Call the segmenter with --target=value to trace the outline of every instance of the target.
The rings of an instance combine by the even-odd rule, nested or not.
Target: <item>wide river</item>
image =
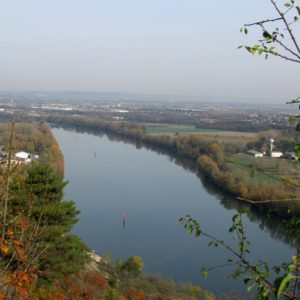
[[[65,158],[65,178],[69,183],[65,190],[65,198],[74,200],[80,212],[79,221],[72,231],[81,236],[88,246],[101,255],[105,252],[110,252],[112,260],[137,255],[143,258],[145,272],[159,274],[177,281],[191,281],[217,294],[235,289],[245,291],[242,281],[227,279],[230,269],[220,268],[210,272],[207,279],[200,277],[201,266],[210,267],[224,264],[232,256],[223,249],[212,249],[207,246],[208,241],[204,238],[198,239],[187,234],[179,221],[180,217],[190,214],[199,221],[204,231],[233,243],[228,231],[234,211],[240,204],[230,197],[219,194],[214,188],[203,183],[196,174],[179,164],[167,155],[116,140],[112,140],[105,136],[99,136],[60,129],[53,129],[53,133],[59,144]],[[287,260],[291,257],[293,251],[283,240],[278,222],[265,219],[263,214],[252,209],[250,215],[243,217],[247,235],[251,242],[251,261],[262,259],[274,264]],[[123,228],[122,214],[127,214],[126,226]]]

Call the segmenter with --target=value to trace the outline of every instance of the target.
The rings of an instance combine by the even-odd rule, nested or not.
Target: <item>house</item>
[[[283,153],[279,151],[273,151],[270,153],[270,157],[277,158],[281,158],[283,155]]]
[[[31,157],[29,153],[22,151],[18,152],[15,155],[15,160],[16,160],[26,163],[31,163]]]
[[[264,156],[264,154],[260,152],[254,150],[251,150],[247,151],[248,154],[254,156],[256,158],[260,158]]]

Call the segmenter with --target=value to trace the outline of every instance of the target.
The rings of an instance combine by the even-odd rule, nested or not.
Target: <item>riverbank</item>
[[[200,286],[189,283],[177,283],[170,279],[165,279],[160,276],[141,273],[143,264],[139,257],[134,256],[130,257],[124,263],[119,258],[114,265],[109,259],[100,257],[93,252],[88,252],[88,257],[81,271],[55,282],[50,286],[39,288],[29,295],[31,299],[84,299],[88,300],[92,299],[121,300],[155,300],[159,299],[170,300],[176,299],[189,300],[216,300],[214,294],[201,288]]]
[[[171,299],[178,298],[190,300],[199,299],[211,300],[215,298],[212,294],[203,290],[198,286],[190,284],[184,284],[180,285],[170,280],[137,274],[136,270],[129,259],[122,264],[118,263],[119,268],[106,262],[95,255],[88,257],[87,252],[87,247],[78,236],[70,233],[73,224],[78,221],[77,216],[79,212],[76,208],[74,202],[63,200],[64,190],[67,182],[63,181],[63,156],[48,124],[16,123],[13,131],[9,124],[0,124],[1,136],[0,140],[3,145],[4,151],[27,151],[31,153],[38,153],[39,158],[34,162],[26,164],[18,164],[10,170],[8,166],[3,177],[9,176],[7,182],[11,181],[2,192],[10,202],[6,212],[8,222],[2,221],[0,225],[7,224],[7,233],[3,237],[6,248],[2,247],[1,260],[8,262],[6,266],[2,271],[0,298],[5,294],[7,299],[14,298],[14,294],[21,298],[40,299],[52,298],[67,299],[147,299]],[[162,285],[166,286],[163,291],[158,288]],[[146,289],[150,286],[151,290]]]
[[[16,122],[14,126],[12,152],[13,156],[16,152],[23,151],[37,155],[36,162],[43,164],[48,164],[52,167],[54,171],[63,176],[64,170],[64,158],[55,139],[48,124],[44,122],[38,123],[20,122]],[[11,122],[5,123],[0,123],[0,145],[2,145],[3,151],[7,152],[9,146],[9,140],[11,132]]]
[[[210,181],[221,190],[241,199],[248,199],[258,204],[258,206],[260,201],[271,200],[279,200],[293,199],[293,189],[281,181],[255,182],[244,173],[230,168],[230,156],[241,149],[233,144],[225,144],[215,140],[207,140],[198,135],[182,136],[178,135],[170,136],[154,136],[145,134],[145,129],[143,125],[139,123],[117,122],[112,122],[101,120],[95,118],[73,117],[56,118],[51,117],[48,121],[56,125],[77,130],[86,130],[95,133],[102,133],[115,134],[140,146],[144,146],[151,147],[165,151],[175,156],[191,160],[196,168],[203,174],[206,179]]]
[[[207,241],[203,239],[194,239],[188,236],[179,222],[179,218],[189,213],[201,223],[203,230],[208,230],[224,240],[232,239],[227,229],[231,226],[231,218],[234,210],[248,211],[243,216],[248,238],[255,249],[251,253],[254,259],[258,258],[268,261],[271,265],[278,264],[282,258],[291,256],[289,242],[282,227],[282,220],[272,215],[267,216],[266,211],[250,206],[223,193],[214,185],[209,183],[198,175],[196,167],[194,172],[190,171],[195,165],[191,160],[173,157],[165,151],[144,146],[111,134],[103,134],[53,128],[53,133],[63,151],[65,159],[65,178],[70,182],[66,190],[66,197],[74,200],[81,213],[79,222],[74,232],[83,237],[88,246],[104,256],[104,252],[110,251],[112,262],[121,257],[124,261],[133,254],[142,257],[145,264],[144,271],[153,274],[161,273],[165,278],[172,278],[178,282],[190,281],[218,295],[234,290],[246,293],[243,283],[238,281],[226,279],[231,270],[227,268],[211,272],[205,280],[198,274],[201,266],[212,267],[229,259],[228,254],[220,248],[211,250],[207,248]],[[123,228],[122,219],[122,213],[127,213],[126,229]]]

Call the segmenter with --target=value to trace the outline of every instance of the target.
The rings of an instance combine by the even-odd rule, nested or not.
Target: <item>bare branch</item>
[[[285,60],[297,63],[300,63],[300,59],[295,59],[282,54],[277,52],[267,50],[263,51],[268,54],[269,54],[280,57],[281,58]]]
[[[292,28],[290,27],[288,22],[286,18],[285,19],[285,14],[282,12],[280,10],[275,2],[275,0],[270,0],[273,5],[278,13],[281,17],[282,21],[283,21],[290,36],[292,41],[300,55],[300,48],[292,31]]]
[[[291,53],[293,55],[300,59],[300,54],[298,54],[289,48],[281,41],[277,39],[274,41],[279,44],[281,46],[287,51]]]
[[[275,22],[283,19],[281,18],[283,17],[277,17],[279,18],[272,19],[262,20],[257,22],[246,24],[243,25],[246,27],[257,26],[261,25],[265,23]]]

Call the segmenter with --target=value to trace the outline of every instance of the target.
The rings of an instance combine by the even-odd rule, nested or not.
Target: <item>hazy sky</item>
[[[299,64],[284,62],[272,57],[268,62],[261,57],[252,56],[236,48],[243,43],[252,42],[251,35],[247,37],[239,32],[240,27],[246,22],[258,20],[273,15],[272,8],[268,0],[222,0],[216,1],[188,0],[19,0],[0,0],[0,90],[80,90],[151,93],[156,94],[171,94],[199,96],[213,96],[236,99],[269,100],[283,102],[288,99],[300,95]]]

